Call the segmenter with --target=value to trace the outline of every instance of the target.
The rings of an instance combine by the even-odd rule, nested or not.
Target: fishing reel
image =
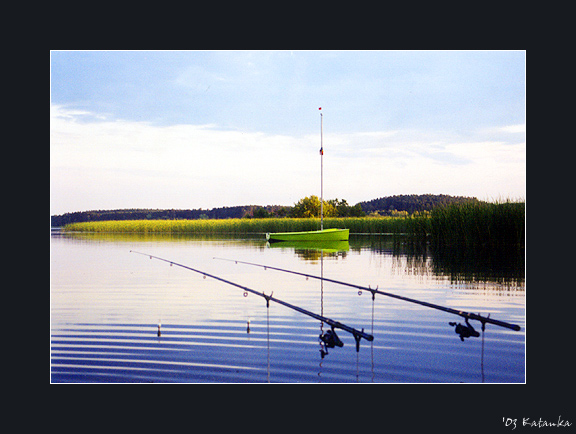
[[[449,322],[449,325],[455,327],[455,333],[459,335],[462,342],[466,338],[475,337],[479,337],[480,333],[476,331],[469,322],[467,317],[465,319],[466,326],[459,323],[453,322]]]
[[[333,327],[324,333],[319,335],[319,338],[324,345],[322,347],[320,351],[322,359],[323,357],[328,354],[327,348],[343,347],[344,343],[340,339],[336,333]]]

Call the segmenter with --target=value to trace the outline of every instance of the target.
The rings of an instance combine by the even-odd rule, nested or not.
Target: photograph
[[[50,341],[49,384],[59,384],[386,384],[475,385],[451,390],[447,399],[489,405],[467,392],[480,389],[494,397],[503,386],[523,395],[539,362],[527,356],[528,343],[526,289],[526,74],[527,50],[50,50]],[[549,413],[515,412],[509,407],[492,416],[489,426],[507,431],[532,428],[570,428],[575,416],[553,408]],[[538,300],[532,299],[531,312],[538,312]]]

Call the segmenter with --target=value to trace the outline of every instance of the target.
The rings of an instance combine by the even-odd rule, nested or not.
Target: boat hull
[[[273,233],[266,233],[266,239],[272,242],[275,241],[347,241],[349,238],[349,229],[327,229],[318,231],[295,232]]]

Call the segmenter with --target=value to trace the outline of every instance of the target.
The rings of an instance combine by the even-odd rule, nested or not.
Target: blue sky
[[[291,205],[305,195],[319,194],[320,106],[324,115],[325,198],[345,198],[350,203],[396,194],[441,193],[495,199],[502,197],[525,198],[525,124],[525,51],[242,51],[52,51],[51,62],[51,213],[118,208],[201,208],[253,204]]]

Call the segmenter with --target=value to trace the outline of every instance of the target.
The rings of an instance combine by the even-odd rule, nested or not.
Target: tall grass
[[[433,209],[430,216],[430,231],[432,242],[436,245],[464,247],[479,247],[490,248],[508,246],[524,247],[525,219],[525,202],[519,202],[505,201],[507,202],[489,203],[485,202],[454,204]]]
[[[66,225],[64,229],[70,231],[104,232],[170,233],[202,233],[206,234],[229,233],[233,234],[248,233],[311,231],[320,229],[320,220],[309,218],[268,218],[264,219],[224,219],[202,220],[138,220],[104,221],[74,223]],[[383,217],[377,218],[360,217],[356,218],[324,218],[324,228],[348,228],[353,233],[401,233],[406,231],[407,225],[407,219],[395,217]]]

